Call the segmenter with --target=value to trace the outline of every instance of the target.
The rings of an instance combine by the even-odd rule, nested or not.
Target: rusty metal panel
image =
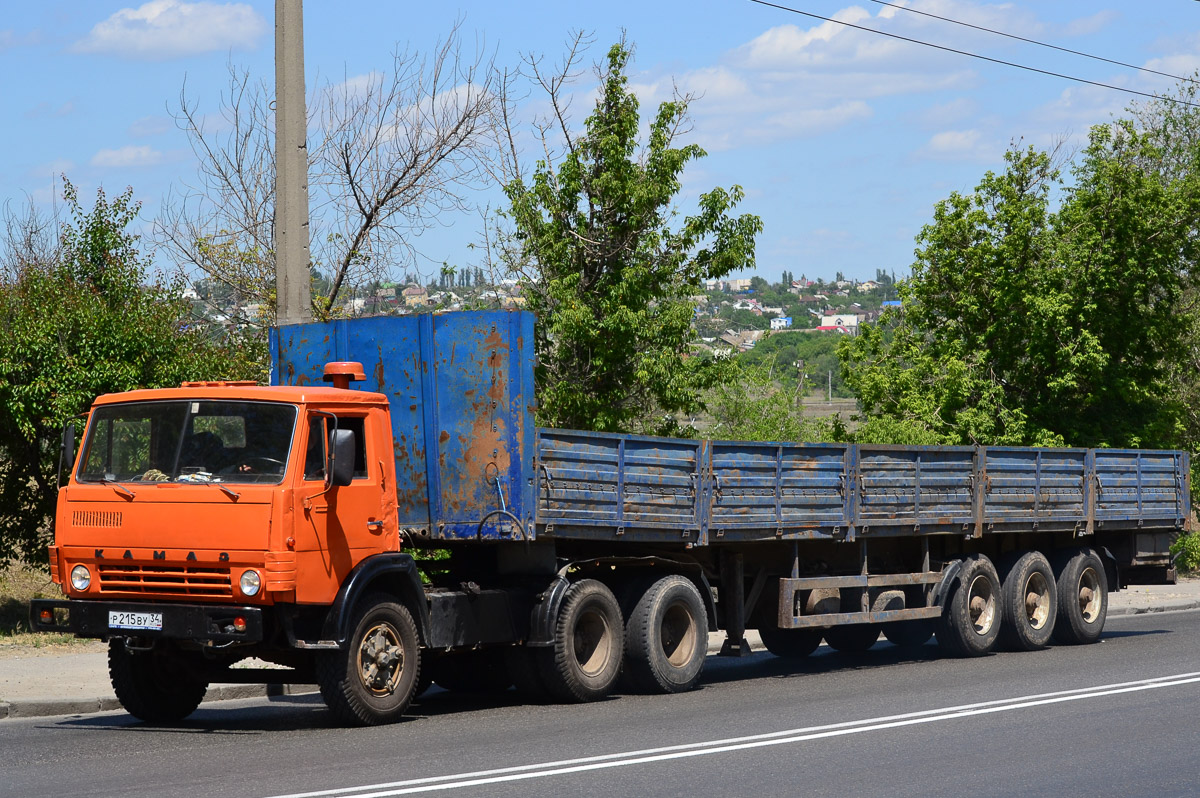
[[[1088,449],[1041,449],[1010,447],[988,447],[986,451],[984,511],[988,525],[1008,524],[1026,528],[1084,528],[1089,501],[1087,479],[1087,470],[1090,459]]]
[[[708,524],[711,540],[744,540],[807,537],[807,531],[828,536],[847,525],[846,498],[847,444],[802,444],[714,441],[712,445],[710,499]]]
[[[342,320],[333,322],[283,326],[271,332],[272,384],[321,385],[323,364],[331,360],[361,361],[368,380],[352,384],[352,389],[379,392],[387,397],[391,414],[400,523],[445,539],[517,539],[533,531],[533,315],[525,312],[486,311]]]
[[[1186,453],[1171,451],[1097,449],[1095,453],[1095,473],[1094,477],[1096,520],[1108,528],[1131,526],[1180,526],[1188,516],[1190,499],[1187,488],[1188,463]]]
[[[860,446],[858,452],[857,483],[858,505],[856,521],[860,535],[879,534],[898,527],[919,531],[958,531],[974,524],[973,490],[975,467],[975,450],[970,447],[910,447]]]
[[[538,429],[538,523],[546,535],[561,538],[578,538],[700,542],[701,522],[701,479],[705,446],[702,441],[547,429]]]

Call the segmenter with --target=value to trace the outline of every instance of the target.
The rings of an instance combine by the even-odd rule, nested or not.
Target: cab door
[[[310,410],[305,423],[306,436],[304,472],[296,497],[295,514],[298,602],[330,603],[354,566],[367,556],[396,548],[387,544],[381,467],[379,458],[373,452],[372,425],[378,421],[365,413],[328,413]],[[325,488],[325,476],[330,440],[336,423],[336,429],[353,431],[355,440],[354,476],[350,485]]]

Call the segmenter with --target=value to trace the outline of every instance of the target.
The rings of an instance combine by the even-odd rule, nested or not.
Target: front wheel
[[[207,690],[208,683],[193,675],[187,667],[181,652],[158,648],[148,651],[131,651],[122,637],[109,640],[108,661],[110,677],[115,693],[123,708],[133,716],[150,723],[167,723],[181,720],[191,714],[200,704]]]
[[[1058,577],[1058,610],[1054,630],[1054,640],[1066,644],[1084,644],[1096,642],[1101,635],[1107,614],[1108,584],[1103,562],[1095,551],[1089,548],[1083,548],[1059,560]]]
[[[969,657],[985,655],[995,646],[1000,630],[1002,613],[999,600],[1001,589],[998,575],[990,559],[983,555],[973,555],[964,559],[956,578],[956,584],[944,608],[937,634],[939,644],[951,655]]]
[[[321,653],[317,660],[317,678],[324,701],[339,721],[349,725],[379,725],[398,721],[414,698],[420,667],[419,639],[416,626],[408,610],[388,595],[376,594],[362,599],[354,629],[344,650]]]

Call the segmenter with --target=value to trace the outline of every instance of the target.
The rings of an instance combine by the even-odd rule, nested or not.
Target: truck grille
[[[101,593],[141,593],[217,597],[232,597],[232,588],[229,569],[217,568],[130,565],[111,565],[105,564],[98,567]]]

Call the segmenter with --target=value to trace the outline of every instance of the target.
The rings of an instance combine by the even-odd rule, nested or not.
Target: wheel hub
[[[403,670],[404,656],[398,633],[390,625],[381,624],[368,631],[364,636],[359,652],[359,672],[363,685],[376,694],[383,695],[393,693]]]

